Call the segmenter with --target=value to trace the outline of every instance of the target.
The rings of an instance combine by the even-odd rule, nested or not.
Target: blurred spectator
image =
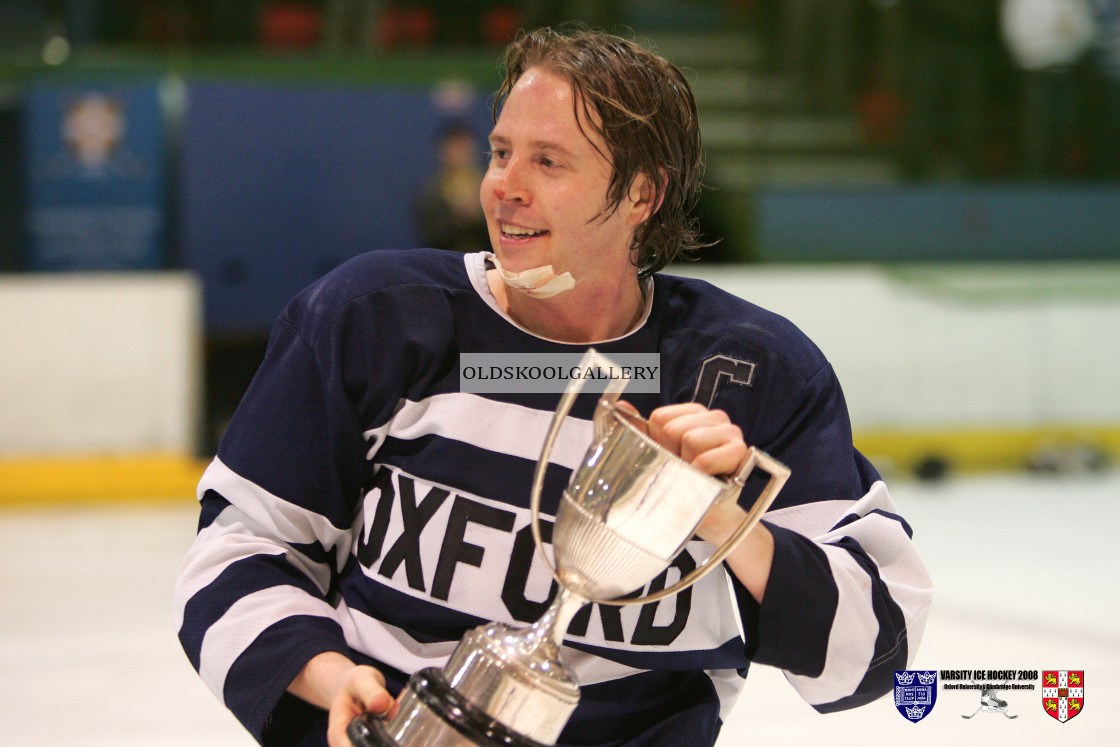
[[[967,176],[977,176],[980,170],[980,153],[984,132],[984,104],[990,73],[988,50],[995,35],[998,0],[900,0],[905,39],[902,49],[902,86],[905,114],[901,159],[902,173],[909,179],[929,178],[946,169]]]
[[[1094,66],[1101,92],[1095,155],[1096,172],[1098,176],[1109,179],[1120,179],[1120,0],[1094,0],[1098,30],[1094,53]]]
[[[853,80],[855,67],[854,22],[857,9],[856,0],[784,0],[781,6],[783,65],[786,73],[793,82],[795,103],[799,108],[834,113],[845,111],[852,102]]]
[[[438,144],[439,170],[418,196],[414,209],[421,246],[465,252],[488,251],[490,244],[486,221],[479,202],[479,192],[482,176],[478,143],[472,129],[463,122],[453,121],[441,130]]]
[[[1089,0],[1002,0],[1001,25],[1005,41],[1012,57],[1023,72],[1022,170],[1025,176],[1036,178],[1066,175],[1071,169],[1077,122],[1079,91],[1074,66],[1084,56],[1095,36],[1095,22]]]

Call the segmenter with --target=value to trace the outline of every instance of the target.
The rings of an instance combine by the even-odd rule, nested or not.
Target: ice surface
[[[852,711],[822,717],[799,699],[780,673],[760,666],[752,670],[742,698],[725,727],[718,747],[819,745],[865,747],[908,745],[980,744],[992,739],[1022,747],[1060,743],[1111,744],[1110,711],[1120,699],[1120,596],[1116,592],[1120,558],[1115,526],[1120,515],[1120,473],[1077,477],[984,476],[929,484],[902,482],[891,485],[898,507],[911,524],[936,585],[933,613],[912,667],[934,669],[1085,669],[1085,711],[1063,725],[1043,713],[1040,690],[1002,692],[1014,721],[989,712],[964,720],[980,704],[977,691],[940,691],[933,713],[917,725],[904,720],[888,697]],[[194,503],[184,501],[132,508],[9,510],[0,515],[0,742],[13,745],[108,747],[250,747],[254,742],[201,684],[177,644],[171,616],[171,593],[176,567],[192,538],[196,519]]]

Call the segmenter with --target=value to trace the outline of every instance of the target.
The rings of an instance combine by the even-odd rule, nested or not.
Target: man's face
[[[587,122],[581,131],[573,108],[573,89],[564,77],[535,66],[522,75],[510,93],[490,137],[491,159],[481,186],[481,202],[487,217],[492,247],[505,269],[515,272],[551,264],[557,274],[570,271],[578,283],[604,279],[608,283],[635,272],[628,258],[634,230],[648,215],[646,204],[639,196],[642,178],[637,179],[631,193],[617,208],[606,213],[608,187],[612,169],[606,144]]]

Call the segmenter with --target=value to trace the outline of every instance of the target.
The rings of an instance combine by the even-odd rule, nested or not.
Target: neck
[[[636,276],[628,276],[616,285],[608,288],[577,284],[575,288],[547,299],[532,298],[505,285],[496,270],[490,270],[487,274],[488,285],[500,308],[519,324],[537,335],[557,341],[573,343],[591,343],[621,337],[634,328],[644,312],[645,299]]]

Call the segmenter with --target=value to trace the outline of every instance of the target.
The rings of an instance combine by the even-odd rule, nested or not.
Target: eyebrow
[[[570,158],[575,158],[576,154],[556,142],[543,140],[532,141],[530,145],[539,150],[558,153]],[[511,144],[510,139],[500,135],[495,135],[491,134],[488,139],[491,145],[503,145],[507,146]]]

